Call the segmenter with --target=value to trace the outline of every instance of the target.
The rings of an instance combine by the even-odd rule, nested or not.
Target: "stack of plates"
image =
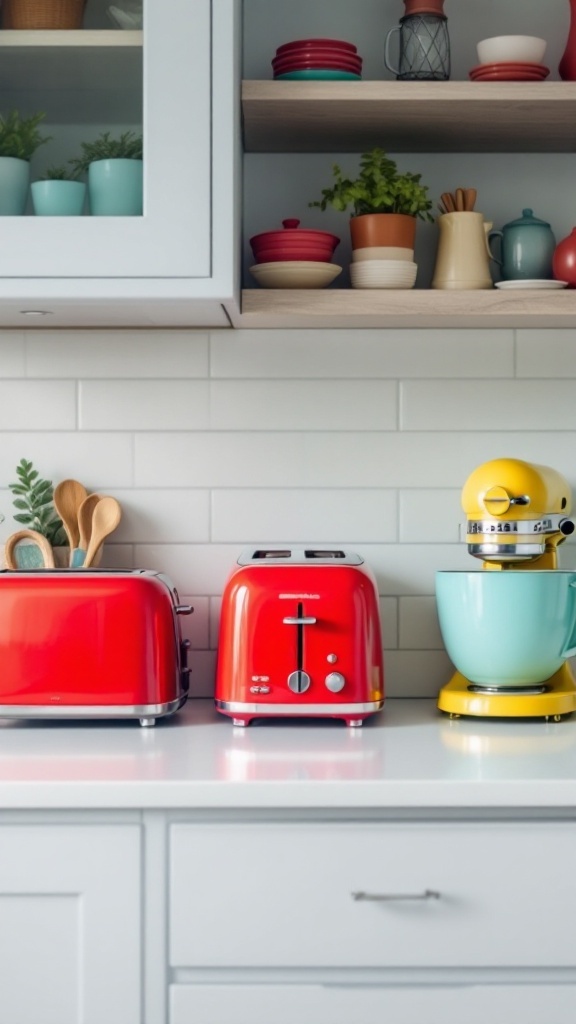
[[[315,261],[307,261],[292,260],[260,263],[250,267],[250,273],[263,288],[293,288],[297,289],[322,288],[327,286],[342,272],[342,268],[334,264]]]
[[[362,66],[362,58],[358,55],[356,46],[345,41],[323,38],[292,41],[278,47],[272,65],[275,79],[323,79],[357,80],[361,78]]]
[[[550,70],[544,64],[524,62],[511,61],[477,65],[469,71],[469,78],[473,81],[542,81],[550,75]]]
[[[401,260],[386,260],[377,259],[352,262],[350,266],[350,275],[353,288],[370,288],[409,289],[415,286],[417,271],[417,264],[411,261]]]

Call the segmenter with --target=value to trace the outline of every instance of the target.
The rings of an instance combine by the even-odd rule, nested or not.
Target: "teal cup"
[[[563,570],[482,570],[469,572],[440,571],[436,575],[436,596],[440,627],[446,650],[456,669],[473,683],[493,687],[523,687],[546,680],[562,667],[566,659],[576,654],[576,572]]]

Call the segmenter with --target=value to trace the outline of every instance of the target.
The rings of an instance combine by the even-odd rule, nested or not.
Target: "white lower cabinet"
[[[137,825],[22,825],[0,825],[0,1021],[10,1024],[142,1024],[141,989],[141,828]]]
[[[173,986],[170,993],[170,1024],[516,1024],[573,1024],[576,990],[574,985],[538,985],[523,987],[517,985],[389,987],[330,987],[307,985],[223,985]]]

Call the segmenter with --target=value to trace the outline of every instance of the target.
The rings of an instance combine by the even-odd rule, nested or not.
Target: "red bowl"
[[[315,262],[330,263],[332,260],[332,252],[318,252],[307,247],[303,247],[300,249],[296,248],[285,251],[280,249],[260,250],[258,257],[254,259],[257,264],[261,263],[285,261],[298,261],[302,260]]]
[[[277,55],[272,59],[272,64],[285,63],[293,60],[310,59],[318,59],[325,58],[341,60],[347,63],[362,63],[362,57],[358,54],[347,53],[342,51],[327,48],[323,49],[311,50],[307,49],[292,53]]]
[[[291,253],[293,259],[303,259],[314,258],[328,262],[340,241],[339,237],[325,231],[313,229],[302,229],[298,227],[300,222],[296,219],[285,219],[283,223],[283,230],[264,232],[250,238],[250,242],[255,258],[258,262],[266,262],[262,252],[276,252],[276,259],[286,258],[286,253]],[[313,256],[301,255],[302,252],[313,253]]]
[[[322,38],[315,38],[292,41],[277,47],[276,53],[279,55],[288,53],[294,50],[325,48],[341,50],[346,52],[357,53],[357,47],[349,42],[334,39]]]
[[[298,70],[310,68],[316,69],[321,68],[331,68],[360,74],[362,70],[362,61],[353,62],[341,59],[337,57],[329,57],[319,58],[309,57],[311,58],[292,59],[276,63],[272,61],[272,66],[275,74],[287,73],[294,70]]]

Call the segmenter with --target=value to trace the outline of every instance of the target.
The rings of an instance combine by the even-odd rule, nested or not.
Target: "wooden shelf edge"
[[[96,47],[110,48],[143,47],[143,32],[139,30],[132,31],[128,30],[113,29],[95,30],[55,30],[51,31],[29,30],[0,30],[0,49],[27,48],[77,48]]]
[[[245,289],[242,293],[241,314],[233,318],[233,326],[241,329],[333,328],[460,328],[480,327],[498,328],[576,327],[576,290],[532,290],[502,291],[497,289],[476,291],[412,290],[332,289],[318,290]]]

